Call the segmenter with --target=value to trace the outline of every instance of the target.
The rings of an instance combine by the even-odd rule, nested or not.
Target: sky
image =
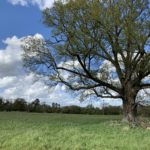
[[[68,105],[76,105],[85,106],[89,104],[93,104],[95,106],[100,107],[103,101],[99,99],[91,98],[87,99],[83,102],[79,102],[79,96],[71,96],[74,95],[66,91],[65,87],[61,85],[57,85],[56,87],[51,88],[44,84],[43,80],[36,80],[34,73],[26,73],[22,65],[22,48],[21,50],[22,39],[30,35],[39,38],[39,37],[48,38],[50,37],[50,29],[45,26],[42,22],[42,10],[48,7],[52,7],[54,0],[0,0],[0,16],[1,20],[0,25],[0,95],[1,97],[13,99],[18,97],[23,98],[29,101],[39,98],[41,102],[45,102],[49,104],[56,102],[63,106]],[[113,103],[111,104],[121,104],[120,100]],[[110,100],[105,101],[110,103]]]

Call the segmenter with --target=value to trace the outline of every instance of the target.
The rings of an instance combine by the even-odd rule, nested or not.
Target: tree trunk
[[[131,86],[130,82],[129,84],[127,84],[124,92],[123,103],[123,120],[121,121],[125,122],[132,123],[137,123],[137,105],[135,101],[136,99],[137,94],[137,90]]]
[[[133,123],[137,123],[137,106],[135,102],[133,104],[132,101],[124,101],[123,99],[123,117],[122,121],[124,122]]]

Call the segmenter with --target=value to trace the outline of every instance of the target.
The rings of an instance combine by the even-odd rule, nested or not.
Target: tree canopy
[[[56,1],[53,7],[49,9],[45,9],[43,13],[44,23],[51,29],[51,37],[49,40],[30,38],[25,39],[24,50],[24,57],[25,67],[26,67],[35,72],[42,75],[48,76],[51,81],[64,84],[73,90],[80,90],[86,93],[94,94],[103,98],[112,98],[114,99],[119,98],[123,100],[124,115],[124,119],[134,122],[136,121],[136,114],[137,108],[136,97],[141,90],[150,88],[150,7],[150,0],[73,0],[69,0],[63,4],[63,1]]]

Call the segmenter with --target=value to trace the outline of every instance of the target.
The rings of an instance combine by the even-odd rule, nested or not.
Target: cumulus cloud
[[[2,42],[6,44],[6,46],[4,49],[0,49],[0,96],[4,97],[5,98],[9,98],[13,99],[18,97],[23,98],[24,98],[29,101],[31,101],[37,98],[39,98],[41,102],[45,102],[51,104],[52,102],[56,102],[62,105],[62,106],[67,105],[75,105],[86,106],[89,102],[87,101],[80,103],[77,97],[73,96],[67,92],[65,86],[59,85],[55,87],[50,88],[46,85],[44,83],[42,79],[37,80],[36,76],[32,73],[28,74],[24,71],[23,72],[22,60],[22,56],[23,50],[22,52],[21,46],[22,42],[25,37],[19,38],[17,36],[13,36],[13,37],[7,39]],[[37,38],[42,38],[44,37],[40,34],[36,34],[32,37]]]
[[[0,77],[11,76],[16,76],[21,74],[22,72],[22,65],[21,56],[22,52],[20,47],[21,43],[21,39],[19,39],[15,36],[11,37],[13,38],[8,38],[2,42],[5,43],[7,45],[5,49],[1,49],[0,52],[0,66],[1,70],[0,73]]]
[[[9,2],[13,5],[19,5],[23,6],[34,5],[38,6],[40,9],[40,10],[44,10],[43,9],[52,7],[53,4],[55,0],[8,0],[8,2]]]
[[[8,76],[4,77],[1,77],[0,80],[0,88],[7,88],[11,86],[9,85],[11,85],[18,80],[17,79],[17,78],[13,76]]]
[[[7,39],[2,42],[6,44],[6,46],[4,49],[0,49],[0,96],[7,98],[12,98],[12,99],[20,97],[20,98],[24,98],[30,102],[35,99],[39,98],[41,102],[45,102],[49,104],[53,102],[57,102],[58,103],[62,106],[69,105],[76,105],[85,106],[92,103],[95,106],[100,107],[102,102],[102,101],[95,100],[95,98],[89,98],[84,101],[81,103],[79,100],[79,95],[74,95],[66,90],[65,86],[59,85],[52,87],[51,88],[46,85],[45,84],[42,79],[37,80],[36,76],[32,73],[28,73],[28,75],[23,69],[22,54],[23,52],[21,46],[22,42],[25,37],[19,38],[17,36],[13,36],[13,37]],[[27,36],[30,37],[36,38],[40,39],[44,39],[42,35],[37,33],[33,36]],[[65,64],[69,66],[68,67],[73,64],[73,62],[69,62]],[[75,65],[77,66],[79,65],[76,61]],[[109,100],[105,101],[110,103],[110,101]],[[61,63],[60,66],[62,65]],[[114,103],[117,104],[119,103]]]

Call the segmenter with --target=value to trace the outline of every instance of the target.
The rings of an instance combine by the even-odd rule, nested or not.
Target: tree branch
[[[98,93],[96,89],[93,89],[93,90],[97,97],[106,98],[112,98],[113,99],[120,98],[118,99],[123,98],[119,95],[117,95],[115,96],[116,95],[105,96],[101,94]]]
[[[146,89],[150,88],[150,83],[145,84],[147,83],[143,84],[140,85],[141,89]]]

